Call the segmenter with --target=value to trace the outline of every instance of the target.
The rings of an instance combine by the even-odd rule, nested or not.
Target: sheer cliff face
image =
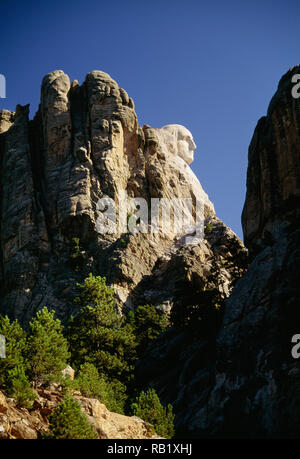
[[[270,104],[267,115],[258,122],[249,150],[247,186],[247,195],[242,217],[246,244],[253,259],[246,274],[238,282],[226,303],[223,323],[215,341],[210,343],[200,338],[188,347],[184,335],[162,337],[160,344],[150,350],[139,368],[141,380],[155,386],[163,400],[174,404],[178,434],[200,437],[299,437],[300,427],[299,415],[300,405],[299,379],[300,375],[299,361],[292,356],[292,337],[300,332],[300,290],[299,286],[300,256],[299,202],[300,192],[300,100],[292,97],[292,76],[300,73],[300,67],[295,67],[284,75]]]
[[[278,89],[271,101],[266,116],[258,122],[249,149],[247,185],[247,194],[242,217],[245,239],[253,260],[246,275],[239,281],[227,303],[223,326],[217,341],[216,384],[211,393],[208,405],[214,404],[213,411],[216,415],[218,403],[222,407],[219,421],[215,422],[215,429],[232,434],[234,430],[242,435],[299,437],[300,426],[299,417],[300,401],[299,382],[300,370],[298,361],[291,356],[292,337],[300,331],[300,295],[299,282],[300,260],[299,248],[300,244],[299,217],[300,189],[300,100],[292,97],[292,76],[300,73],[300,67],[294,67],[280,80]],[[206,425],[212,427],[212,421],[206,418]]]
[[[75,81],[71,84],[68,76],[59,70],[45,76],[42,83],[40,108],[32,121],[28,120],[28,106],[18,106],[15,113],[3,110],[0,114],[0,139],[1,159],[0,198],[1,226],[0,236],[1,260],[1,311],[26,322],[36,310],[45,305],[55,309],[60,318],[68,317],[73,307],[72,297],[77,284],[90,272],[107,277],[108,282],[114,287],[121,306],[132,307],[138,301],[146,300],[137,296],[139,284],[147,275],[155,297],[147,296],[148,300],[161,302],[160,286],[157,290],[151,278],[158,265],[166,264],[184,244],[184,234],[165,234],[160,231],[156,234],[130,234],[119,230],[112,234],[100,234],[97,225],[99,214],[98,201],[105,196],[114,200],[118,207],[120,191],[126,190],[127,198],[144,198],[151,209],[150,198],[191,198],[194,205],[197,200],[203,204],[206,219],[215,219],[216,225],[223,225],[216,217],[213,206],[189,166],[195,146],[190,133],[185,128],[175,125],[156,130],[149,126],[139,127],[133,101],[108,74],[100,71],[90,72],[81,86]],[[169,307],[172,302],[173,293],[166,286],[162,298]],[[237,246],[243,250],[241,242],[227,229]],[[79,239],[79,248],[75,249],[73,238]],[[128,219],[132,211],[126,209],[124,219]],[[204,251],[210,251],[211,245],[206,241]],[[231,274],[224,271],[224,278],[230,279]]]
[[[276,93],[270,103],[267,115],[260,119],[255,130],[249,149],[249,161],[247,179],[247,193],[242,218],[245,241],[246,245],[254,255],[272,239],[276,240],[280,237],[281,233],[298,214],[300,199],[300,181],[299,177],[300,161],[299,149],[300,139],[300,120],[299,99],[292,97],[292,88],[296,85],[292,83],[292,76],[300,73],[300,67],[294,67],[286,74],[281,79]]]

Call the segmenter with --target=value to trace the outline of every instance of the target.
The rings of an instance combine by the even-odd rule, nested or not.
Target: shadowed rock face
[[[200,337],[190,345],[184,333],[170,333],[162,337],[148,352],[138,369],[140,380],[155,387],[164,401],[172,403],[177,414],[175,421],[178,435],[201,437],[299,437],[300,427],[300,362],[292,357],[292,336],[300,333],[300,290],[299,286],[300,256],[299,194],[300,190],[300,99],[294,99],[291,95],[293,74],[300,74],[300,67],[294,67],[281,79],[277,91],[270,104],[267,115],[259,121],[250,144],[247,183],[247,195],[242,217],[246,244],[252,257],[252,262],[247,272],[237,283],[226,304],[222,326],[215,340],[208,341]]]
[[[258,121],[249,149],[249,161],[247,177],[247,193],[242,216],[245,244],[249,249],[250,253],[256,254],[261,248],[280,238],[283,230],[299,216],[300,192],[300,179],[299,175],[300,163],[299,147],[300,141],[300,118],[299,99],[292,98],[292,76],[300,73],[300,67],[294,67],[280,79],[277,91],[270,103],[267,114]]]
[[[246,201],[242,216],[245,240],[253,260],[246,275],[239,281],[227,303],[223,326],[217,340],[216,381],[205,408],[209,410],[211,419],[201,409],[198,413],[205,429],[231,435],[235,432],[246,436],[281,437],[299,437],[300,425],[299,417],[300,401],[299,381],[300,371],[299,362],[291,357],[291,338],[300,331],[300,291],[299,284],[300,252],[299,208],[300,188],[300,100],[292,98],[292,75],[300,73],[300,67],[295,67],[283,76],[269,106],[267,115],[258,122],[249,149]]]
[[[1,311],[26,323],[37,310],[45,305],[54,309],[61,319],[67,318],[74,308],[72,299],[76,292],[76,282],[81,282],[91,272],[106,277],[109,284],[114,287],[121,307],[131,308],[147,299],[158,306],[163,301],[167,309],[172,306],[174,295],[172,283],[161,288],[160,268],[168,263],[185,244],[185,232],[180,233],[134,234],[118,231],[113,234],[99,234],[97,224],[100,213],[97,203],[102,197],[109,197],[119,205],[119,193],[125,189],[128,198],[144,198],[151,210],[151,198],[188,198],[203,203],[205,220],[214,219],[216,226],[223,225],[216,217],[213,205],[189,166],[195,147],[191,134],[184,126],[172,125],[157,130],[149,126],[139,127],[132,100],[107,73],[99,71],[90,72],[81,86],[75,80],[72,84],[64,71],[58,70],[45,76],[42,83],[40,108],[32,121],[28,120],[28,107],[17,106],[16,112],[2,111],[0,115],[0,146],[1,156],[0,201],[1,225],[0,232],[1,268]],[[139,285],[148,281],[151,285],[151,294],[144,295]],[[212,250],[207,239],[200,250],[203,260],[205,252]],[[246,251],[239,239],[228,229],[241,251]],[[223,274],[229,283],[232,275],[225,270]],[[132,211],[126,209],[124,217],[126,223]],[[74,248],[74,238],[79,239],[79,249]]]

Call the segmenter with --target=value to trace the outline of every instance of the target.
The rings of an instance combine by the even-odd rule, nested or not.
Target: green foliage
[[[80,294],[74,301],[78,306],[83,307],[90,305],[90,306],[107,305],[115,307],[114,292],[113,288],[106,285],[106,277],[94,276],[91,272],[88,277],[85,279],[83,284],[77,283],[77,286],[81,292]]]
[[[148,389],[147,392],[142,391],[134,404],[131,406],[133,415],[137,416],[149,423],[152,424],[157,434],[165,438],[172,438],[174,434],[174,416],[172,407],[169,403],[167,407],[163,406],[160,401],[159,398],[154,389]]]
[[[82,412],[79,403],[68,396],[66,396],[64,401],[58,404],[57,408],[54,411],[49,417],[49,433],[46,438],[59,439],[96,439],[97,435],[88,423],[86,418]]]
[[[204,234],[209,234],[211,233],[213,229],[213,225],[209,223],[205,226],[204,232],[206,233]]]
[[[16,400],[17,405],[23,407],[27,408],[31,408],[34,400],[37,396],[35,392],[31,389],[29,381],[25,373],[23,366],[17,366],[12,369],[8,371],[8,378],[9,384],[8,395],[12,397]]]
[[[109,383],[104,376],[100,376],[96,367],[89,363],[82,364],[75,382],[76,384],[76,388],[80,390],[81,394],[87,397],[98,399],[101,403],[105,404],[108,409],[115,412],[122,413],[124,412],[124,404],[126,400],[126,387],[118,381],[116,380]]]
[[[78,238],[72,238],[73,246],[72,258],[77,258],[80,254],[80,239]]]
[[[63,375],[61,374],[57,381],[57,383],[59,383],[62,390],[63,395],[71,395],[73,390],[78,390],[78,385],[76,380],[72,380],[70,376],[71,375]]]
[[[68,351],[68,344],[66,339],[63,335],[63,329],[61,323],[58,319],[54,319],[54,311],[50,311],[45,307],[36,313],[36,317],[31,320],[29,324],[30,331],[28,338],[28,359],[30,367],[30,375],[32,380],[36,383],[46,383],[55,380],[59,381],[61,372],[67,365],[67,361],[70,355]]]
[[[71,264],[72,268],[76,271],[78,271],[82,268],[83,262],[83,258],[81,253],[80,240],[81,239],[74,237],[76,238],[72,238],[72,243],[71,260]]]
[[[126,324],[124,318],[117,313],[114,297],[114,290],[106,285],[106,279],[91,274],[85,280],[83,284],[77,284],[81,291],[81,295],[74,300],[81,308],[76,318],[71,318],[68,329],[68,336],[72,357],[72,364],[75,368],[87,362],[93,364],[101,374],[110,381],[116,379],[124,383],[130,380],[132,376],[134,362],[136,358],[136,343],[132,328],[130,324]]]
[[[26,346],[26,334],[19,324],[17,320],[11,322],[8,317],[0,315],[0,333],[5,337],[6,343],[6,358],[0,358],[0,386],[5,390],[9,385],[9,380],[8,375],[10,370],[14,369],[16,367],[21,367],[26,368],[25,358]]]
[[[100,377],[97,368],[93,365],[89,363],[84,363],[86,364],[81,365],[80,370],[76,379],[78,389],[80,390],[81,394],[87,397],[93,398],[97,398],[100,402],[106,404],[108,400],[107,387],[106,381]]]
[[[117,413],[124,414],[125,408],[126,403],[128,398],[127,391],[127,386],[121,382],[117,379],[110,379],[106,378],[108,399],[107,406],[109,410]]]
[[[151,305],[144,305],[142,306],[138,306],[134,312],[130,311],[128,315],[128,323],[132,326],[138,345],[140,352],[145,350],[149,343],[156,338],[165,331],[168,326],[168,320],[166,315],[155,309],[155,307]]]
[[[129,221],[130,219],[133,214],[130,212],[128,212],[127,215],[127,227],[129,223]]]

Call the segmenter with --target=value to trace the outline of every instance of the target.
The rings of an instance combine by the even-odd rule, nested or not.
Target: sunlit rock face
[[[0,390],[0,420],[1,424],[0,435],[0,439],[39,439],[49,434],[49,416],[54,411],[58,404],[64,400],[64,395],[61,388],[58,385],[54,384],[47,387],[39,387],[36,392],[37,396],[35,400],[33,409],[29,410],[23,407],[18,406],[15,399],[6,397]],[[130,417],[109,411],[104,404],[101,403],[96,399],[84,397],[78,392],[73,397],[81,406],[82,411],[99,439],[150,439],[157,440],[160,438],[154,433],[150,424],[135,416]]]
[[[46,75],[42,82],[40,107],[33,120],[28,119],[28,107],[18,107],[15,113],[2,110],[0,118],[1,181],[1,215],[0,246],[3,263],[1,267],[1,311],[26,322],[40,308],[45,305],[55,309],[58,316],[64,320],[74,309],[73,297],[77,293],[76,282],[81,282],[90,272],[104,276],[115,289],[120,308],[130,308],[149,300],[159,307],[163,301],[170,309],[174,300],[174,286],[165,284],[162,291],[157,269],[165,268],[178,251],[186,247],[186,228],[178,232],[175,226],[168,231],[151,232],[151,214],[152,198],[167,199],[190,199],[192,203],[191,216],[195,211],[197,200],[202,204],[202,220],[215,219],[216,225],[222,225],[215,215],[214,207],[189,165],[192,161],[195,147],[191,133],[183,126],[169,125],[159,129],[139,125],[132,98],[107,73],[96,70],[88,73],[82,85],[75,81],[71,83],[69,77],[60,69]],[[121,211],[126,223],[134,212],[126,205],[134,198],[143,198],[148,208],[149,223],[148,232],[133,234],[118,226],[112,234],[99,232],[99,200],[107,196],[115,202],[117,212]],[[211,254],[209,241],[198,244],[202,261],[207,250]],[[138,287],[146,279],[151,279],[151,294]],[[74,249],[74,238],[79,241],[80,250],[75,262],[72,256]],[[187,245],[187,258],[195,257]],[[189,273],[189,264],[185,261],[184,273]],[[236,238],[237,244],[243,246],[235,235],[230,233],[230,238]],[[125,201],[119,198],[126,191]],[[226,272],[224,276],[230,278],[231,274]],[[196,264],[195,273],[200,269]]]
[[[181,125],[171,124],[156,130],[159,140],[160,146],[166,157],[171,177],[179,177],[179,186],[181,194],[193,197],[202,202],[206,209],[206,213],[214,216],[214,207],[207,195],[204,191],[199,180],[189,166],[194,161],[194,151],[196,147],[191,133],[188,129]]]
[[[40,106],[33,120],[29,120],[29,106],[17,107],[16,112],[2,111],[0,115],[0,249],[1,253],[0,276],[0,311],[26,324],[36,311],[45,306],[55,310],[58,317],[64,320],[77,312],[73,299],[78,293],[77,283],[81,283],[91,273],[106,277],[107,283],[114,288],[120,312],[144,304],[151,304],[168,313],[175,303],[196,294],[211,274],[212,266],[216,267],[220,281],[216,286],[225,297],[229,295],[232,282],[245,271],[247,252],[238,237],[216,217],[213,205],[190,167],[196,147],[191,133],[181,125],[169,125],[159,128],[139,125],[132,98],[106,73],[96,70],[89,73],[81,86],[75,81],[71,83],[68,76],[60,69],[46,75],[42,81]],[[197,228],[197,224],[178,230],[175,225],[166,232],[159,228],[157,232],[152,231],[152,205],[154,200],[190,200],[192,217],[200,202],[202,228],[210,223],[210,231],[195,240],[191,232]],[[148,209],[147,231],[134,233],[118,226],[111,234],[99,231],[100,202],[103,198],[112,200],[127,222],[131,222],[134,212],[129,205],[133,198],[142,198]],[[126,192],[125,200],[119,197]]]
[[[171,124],[162,127],[159,131],[159,133],[163,139],[168,151],[171,152],[180,157],[188,164],[192,163],[194,159],[194,151],[196,148],[191,132],[186,128],[184,126],[176,124]]]

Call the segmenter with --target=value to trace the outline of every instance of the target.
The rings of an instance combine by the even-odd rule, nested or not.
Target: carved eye
[[[121,132],[120,131],[120,128],[118,124],[118,123],[113,122],[112,125],[113,131],[117,133]]]
[[[101,119],[99,125],[100,129],[101,129],[107,132],[109,131],[109,123],[106,119],[102,119],[102,121]]]

